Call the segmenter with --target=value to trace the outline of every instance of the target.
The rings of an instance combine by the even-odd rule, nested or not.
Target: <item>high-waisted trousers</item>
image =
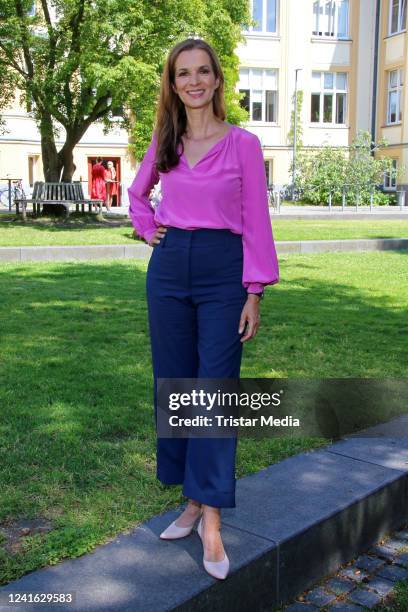
[[[190,230],[168,227],[165,235],[153,249],[147,268],[146,287],[154,385],[154,406],[157,427],[157,378],[239,378],[243,344],[238,330],[241,313],[248,295],[242,284],[243,262],[242,236],[227,229],[202,229]],[[164,484],[182,484],[184,496],[214,507],[235,507],[235,463],[237,438],[163,438],[157,437],[157,478]]]

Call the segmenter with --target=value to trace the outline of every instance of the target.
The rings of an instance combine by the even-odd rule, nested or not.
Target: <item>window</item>
[[[36,180],[38,180],[38,171],[39,159],[39,155],[29,155],[28,158],[28,170],[29,184],[32,188]]]
[[[389,0],[389,34],[393,34],[405,30],[406,26],[406,10],[407,0]]]
[[[312,33],[316,36],[338,38],[346,38],[348,35],[348,28],[349,0],[316,0],[313,4],[313,17],[314,29]]]
[[[396,183],[397,163],[397,159],[392,159],[392,169],[389,171],[384,173],[384,179],[383,184],[384,190],[396,190]]]
[[[277,0],[252,0],[252,19],[257,22],[254,26],[250,26],[247,31],[257,33],[276,33],[277,29]]]
[[[402,106],[402,86],[403,84],[402,69],[396,69],[398,70],[393,70],[388,73],[388,84],[387,107],[387,124],[391,124],[401,122],[402,118],[402,114],[401,110]]]
[[[240,93],[245,94],[240,103],[248,112],[250,121],[256,121],[273,123],[277,123],[277,70],[268,69],[244,68],[239,71],[240,80],[238,85]]]
[[[266,159],[265,161],[264,159],[265,170],[267,185],[269,187],[273,185],[273,159]]]
[[[346,121],[347,83],[347,77],[346,73],[340,72],[312,72],[312,79],[311,110],[311,122],[323,124],[339,124],[344,125]]]

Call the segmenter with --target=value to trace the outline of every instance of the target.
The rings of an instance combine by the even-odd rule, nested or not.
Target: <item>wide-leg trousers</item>
[[[154,409],[157,418],[157,378],[239,378],[243,345],[240,341],[239,324],[241,313],[248,294],[242,284],[243,260],[242,236],[227,229],[202,229],[190,230],[168,227],[165,235],[153,249],[146,276],[146,288],[154,383]],[[163,484],[182,484],[185,496],[214,507],[235,507],[235,462],[237,438],[157,438],[157,477]]]

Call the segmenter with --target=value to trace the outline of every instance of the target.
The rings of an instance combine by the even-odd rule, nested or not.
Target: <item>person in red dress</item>
[[[106,199],[105,167],[102,164],[102,158],[97,156],[96,162],[92,168],[92,184],[91,199],[97,199],[105,201]]]
[[[108,168],[105,170],[106,192],[107,190],[106,206],[107,210],[110,210],[112,203],[112,197],[118,193],[117,186],[116,176],[116,172],[113,161],[108,161],[107,164]]]

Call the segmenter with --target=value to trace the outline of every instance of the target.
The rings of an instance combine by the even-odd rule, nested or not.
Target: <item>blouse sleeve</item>
[[[154,209],[151,204],[148,196],[151,190],[160,179],[159,175],[154,164],[155,160],[156,138],[153,132],[153,134],[151,142],[142,161],[138,171],[128,191],[129,199],[129,213],[132,223],[138,234],[148,242],[156,232],[158,227],[154,220]]]
[[[243,237],[243,286],[250,292],[261,292],[265,285],[271,285],[279,282],[279,270],[269,211],[264,159],[259,138],[252,133],[247,142],[242,143],[240,154],[242,162],[242,215]]]

